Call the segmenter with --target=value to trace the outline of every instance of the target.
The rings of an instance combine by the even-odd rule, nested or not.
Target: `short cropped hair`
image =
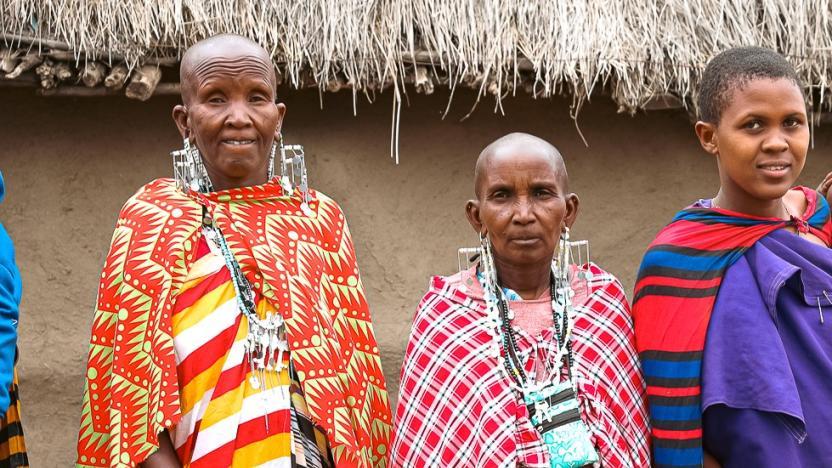
[[[787,59],[775,51],[765,48],[752,46],[732,48],[722,52],[713,58],[707,65],[699,87],[697,102],[699,120],[715,124],[719,123],[722,113],[729,104],[733,91],[744,86],[748,81],[759,78],[792,80],[803,94],[803,86],[794,68]]]

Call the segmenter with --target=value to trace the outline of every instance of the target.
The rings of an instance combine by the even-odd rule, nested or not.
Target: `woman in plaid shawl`
[[[481,467],[506,466],[557,466],[550,455],[550,447],[564,441],[546,442],[531,418],[543,407],[525,403],[524,395],[530,382],[553,385],[571,381],[578,396],[573,421],[588,427],[586,440],[603,467],[649,467],[647,416],[643,400],[644,384],[636,357],[633,331],[627,302],[618,279],[593,264],[572,265],[567,276],[574,294],[569,312],[556,314],[553,263],[561,236],[574,223],[578,210],[578,197],[568,191],[568,177],[560,153],[548,142],[527,134],[510,134],[492,143],[480,154],[475,171],[475,198],[465,206],[470,223],[490,247],[501,294],[510,310],[504,319],[497,319],[488,305],[485,259],[472,269],[447,277],[434,277],[417,310],[403,363],[390,462],[393,467],[450,466]],[[507,356],[515,358],[522,371],[507,365]],[[508,334],[514,337],[514,346],[505,345]],[[518,381],[514,372],[527,377]],[[568,319],[565,326],[559,322],[566,315]],[[560,342],[565,334],[568,347]],[[569,356],[558,354],[567,348]]]

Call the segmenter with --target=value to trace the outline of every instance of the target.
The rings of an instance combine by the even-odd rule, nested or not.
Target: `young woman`
[[[681,212],[660,232],[645,255],[636,285],[634,307],[637,342],[647,383],[652,429],[655,466],[701,466],[705,448],[707,461],[727,467],[805,467],[832,466],[832,320],[832,240],[829,204],[817,191],[803,187],[791,188],[804,167],[809,145],[809,124],[802,87],[792,66],[779,54],[756,46],[726,50],[708,63],[699,92],[700,119],[695,130],[703,148],[715,158],[719,171],[720,189],[713,198],[700,200]]]

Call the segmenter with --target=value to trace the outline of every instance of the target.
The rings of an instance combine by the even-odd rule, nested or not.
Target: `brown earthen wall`
[[[383,95],[373,106],[359,99],[357,116],[353,116],[351,94],[326,95],[322,111],[316,92],[286,93],[288,112],[284,129],[287,142],[305,144],[312,185],[339,201],[348,216],[374,320],[391,394],[396,393],[399,368],[412,314],[432,274],[450,274],[457,268],[456,248],[475,245],[477,238],[464,219],[463,204],[472,195],[472,167],[482,146],[509,131],[528,131],[554,142],[566,157],[572,188],[582,199],[574,237],[590,239],[594,261],[616,274],[631,289],[639,258],[654,233],[682,206],[699,197],[712,196],[718,185],[714,161],[700,150],[687,119],[680,112],[657,112],[632,118],[616,114],[614,106],[602,97],[583,109],[578,123],[590,146],[585,148],[569,115],[567,102],[513,98],[504,100],[505,117],[492,113],[491,102],[484,102],[470,118],[460,122],[474,100],[471,94],[457,94],[450,115],[442,121],[447,95],[411,96],[411,104],[402,111],[399,166],[389,158],[391,111],[390,95]],[[24,422],[32,466],[67,466],[73,462],[83,378],[97,280],[120,205],[148,180],[172,174],[168,151],[182,145],[170,117],[174,98],[154,98],[145,104],[120,98],[39,98],[24,90],[1,90],[0,99],[0,167],[6,180],[7,199],[0,207],[0,218],[14,239],[24,283],[20,325],[20,371]],[[801,183],[815,185],[832,165],[832,133],[827,125],[819,130]]]

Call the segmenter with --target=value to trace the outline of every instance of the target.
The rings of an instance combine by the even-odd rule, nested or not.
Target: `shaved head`
[[[466,202],[466,217],[476,232],[490,240],[494,260],[500,279],[517,291],[526,291],[525,299],[541,297],[536,285],[523,284],[530,269],[539,271],[543,287],[548,286],[552,260],[563,232],[572,225],[578,213],[579,200],[576,194],[568,192],[566,167],[558,150],[543,139],[524,133],[512,133],[496,140],[482,151],[477,162],[475,174],[475,198]]]
[[[251,71],[263,73],[268,77],[273,88],[277,85],[275,70],[269,53],[254,41],[242,36],[231,34],[221,34],[200,41],[187,49],[182,58],[180,65],[181,94],[183,103],[188,104],[201,80],[208,78],[210,74],[218,69],[234,68],[243,71]]]
[[[281,129],[286,106],[276,100],[276,71],[269,53],[256,43],[242,36],[223,34],[200,41],[186,51],[181,59],[180,74],[182,103],[173,108],[173,117],[181,135],[198,148],[214,189],[218,190],[264,184],[268,177],[269,158]]]
[[[496,158],[503,159],[511,159],[526,155],[544,156],[550,160],[552,169],[556,174],[559,184],[564,191],[568,191],[568,177],[564,161],[558,150],[547,141],[527,133],[516,132],[504,136],[491,143],[480,153],[475,166],[475,193],[478,199],[482,194],[482,184],[485,179],[489,163]]]

